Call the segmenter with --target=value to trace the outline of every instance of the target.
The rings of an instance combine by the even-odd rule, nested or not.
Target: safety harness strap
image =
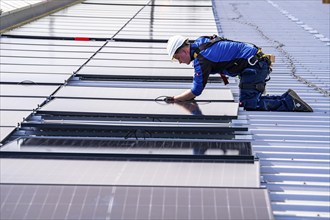
[[[220,41],[224,41],[239,42],[231,40],[215,35],[212,36],[203,36],[210,39],[210,41],[202,44],[197,48],[196,48],[194,52],[193,57],[196,58],[200,52],[210,47],[216,43]],[[249,65],[254,66],[257,62],[261,60],[265,60],[270,66],[271,64],[271,60],[269,56],[271,56],[269,54],[265,54],[260,50],[262,49],[258,47],[254,44],[250,43],[248,43],[252,45],[257,49],[258,49],[257,53],[249,58],[248,61]],[[255,84],[241,84],[240,82],[240,88],[243,89],[256,89],[262,92],[265,90],[265,83]],[[219,73],[225,85],[229,84],[228,79],[225,74],[221,72]]]
[[[214,44],[220,41],[222,41],[226,40],[231,41],[227,39],[216,35],[212,35],[214,36],[203,36],[210,39],[210,41],[202,44],[197,48],[195,49],[194,54],[194,58],[196,58],[200,52],[208,48],[209,47],[210,47]]]
[[[193,53],[194,58],[196,58],[200,52],[206,49],[216,43],[220,41],[228,40],[222,37],[216,36],[218,35],[214,35],[210,37],[208,36],[204,36],[211,39],[210,40],[210,41],[200,45],[199,47],[195,49],[194,54]],[[228,77],[227,79],[226,75],[221,72],[222,73],[219,73],[225,85],[229,84]]]

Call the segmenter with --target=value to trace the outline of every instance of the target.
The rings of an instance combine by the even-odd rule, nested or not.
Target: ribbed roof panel
[[[314,108],[314,113],[280,112],[253,112],[240,110],[239,114],[242,119],[246,120],[254,139],[252,143],[254,152],[261,159],[261,174],[265,185],[270,191],[270,197],[274,214],[276,219],[328,219],[330,215],[329,204],[330,197],[329,192],[330,169],[329,165],[330,159],[329,114],[330,110],[329,95],[329,5],[318,1],[268,1],[214,1],[218,18],[218,28],[225,37],[251,42],[263,47],[263,52],[276,54],[276,59],[271,76],[271,80],[267,85],[267,94],[278,95],[283,93],[289,88],[293,89]],[[233,86],[233,90],[238,94],[237,88]]]

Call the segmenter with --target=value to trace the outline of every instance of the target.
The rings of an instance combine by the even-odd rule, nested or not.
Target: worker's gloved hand
[[[164,101],[167,103],[174,103],[175,102],[174,97],[170,96],[168,96],[164,98]]]

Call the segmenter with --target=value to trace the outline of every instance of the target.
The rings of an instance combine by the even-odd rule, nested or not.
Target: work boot
[[[294,104],[294,108],[293,110],[297,112],[313,112],[313,109],[305,102],[298,96],[296,92],[290,89],[287,92],[289,96],[293,99]]]

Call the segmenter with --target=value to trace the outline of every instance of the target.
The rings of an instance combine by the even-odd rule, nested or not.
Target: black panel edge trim
[[[132,114],[126,113],[128,114],[122,113],[108,113],[88,112],[68,112],[62,111],[64,112],[53,111],[49,111],[37,110],[37,113],[40,114],[54,115],[59,116],[57,115],[74,116],[91,116],[112,117],[116,117],[143,118],[153,118],[157,119],[161,118],[165,118],[186,119],[197,119],[220,120],[237,119],[238,116],[212,116],[200,115],[202,116],[194,115],[188,115],[190,116],[184,115],[169,115],[157,114],[159,115],[153,114]]]
[[[159,7],[190,7],[188,8],[195,7],[199,8],[202,7],[212,7],[212,5],[172,5],[154,4],[148,4],[150,5],[144,4],[136,4],[132,3],[128,4],[122,3],[110,3],[92,2],[82,2],[82,4],[102,5],[110,5],[127,6],[142,6]]]
[[[268,189],[264,186],[256,187],[244,187],[218,186],[183,186],[163,185],[115,185],[111,184],[107,185],[103,184],[81,184],[55,183],[27,183],[7,182],[0,182],[0,185],[5,185],[30,186],[78,186],[82,186],[103,187],[127,187],[131,188],[135,187],[152,188],[209,188],[214,189],[212,188],[221,189],[242,189],[261,190],[266,190]]]
[[[193,125],[189,126],[181,126],[183,127],[172,125],[174,126],[149,126],[145,124],[143,125],[130,125],[132,126],[126,125],[114,125],[108,124],[110,125],[91,124],[83,123],[79,124],[79,120],[77,124],[73,123],[47,123],[27,122],[21,123],[21,127],[26,127],[49,128],[65,128],[84,129],[113,130],[123,130],[128,131],[138,129],[146,129],[152,131],[166,131],[170,132],[175,131],[187,132],[193,131],[214,132],[219,132],[224,131],[228,132],[241,131],[248,131],[248,127],[236,127],[230,126],[226,127],[202,126],[194,127]]]
[[[176,161],[183,162],[215,162],[238,163],[254,163],[255,159],[254,156],[237,156],[233,155],[229,156],[201,155],[166,155],[134,154],[101,154],[93,153],[95,154],[87,153],[53,153],[35,152],[10,152],[0,151],[0,158],[15,158],[38,159],[44,159],[83,160],[94,160],[129,161],[151,161],[172,162]]]

